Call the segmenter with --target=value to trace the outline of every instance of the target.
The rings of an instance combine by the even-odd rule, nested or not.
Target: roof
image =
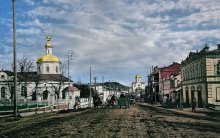
[[[220,52],[220,44],[216,45],[218,46],[217,49],[215,49],[211,51],[210,52],[208,45],[207,47],[207,43],[204,48],[200,51],[198,52],[199,51],[195,52],[190,52],[187,58],[183,61],[182,62],[181,64],[182,66],[188,64],[188,63],[196,60],[197,59],[199,59],[204,56],[216,57],[217,55],[219,58]]]
[[[141,75],[138,74],[134,77],[137,78],[141,78]]]
[[[60,62],[60,59],[59,58],[55,56],[50,54],[45,54],[47,55],[42,56],[37,59],[37,62]]]
[[[32,82],[39,81],[59,81],[68,82],[69,80],[69,79],[61,74],[42,74],[38,75],[37,72],[17,72],[18,81]],[[4,72],[8,74],[9,76],[13,76],[13,72],[9,71],[3,71],[5,70],[1,71]],[[74,82],[71,80],[70,78],[70,82]]]
[[[180,73],[181,69],[180,68],[180,64],[175,62],[172,62],[174,63],[166,67],[160,68],[158,68],[160,72],[160,78],[163,79],[167,77],[170,77],[171,75],[175,75]]]
[[[71,78],[70,80],[66,77],[61,74],[40,74],[39,76],[39,80],[43,81],[41,80],[55,81],[59,81],[68,82],[68,81],[72,82]]]
[[[79,89],[74,86],[69,86],[71,87],[66,87],[64,90],[72,92],[79,91]],[[68,90],[68,88],[69,88],[69,89]]]
[[[9,76],[13,76],[14,73],[11,71],[5,70],[1,70],[0,72],[4,72]]]

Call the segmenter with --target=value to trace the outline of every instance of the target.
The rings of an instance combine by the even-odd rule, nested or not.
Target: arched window
[[[49,66],[46,67],[47,72],[49,72]]]
[[[27,88],[24,86],[22,86],[21,89],[21,96],[23,96],[27,97]]]
[[[201,62],[200,67],[200,73],[202,77],[203,75],[203,64]]]
[[[56,65],[56,73],[58,73],[58,67]]]
[[[199,63],[198,68],[198,77],[201,77],[200,73],[200,69],[201,67]]]
[[[5,87],[2,87],[1,90],[1,97],[4,98],[5,98]]]
[[[5,79],[5,76],[3,75],[1,75],[1,79]]]
[[[48,99],[48,95],[49,91],[47,90],[46,89],[43,93],[43,100],[47,100]]]
[[[189,104],[189,90],[188,85],[185,89],[186,102],[186,104]]]
[[[64,94],[67,92],[63,91],[62,92],[62,99],[66,99],[66,95]]]
[[[220,76],[220,61],[218,61],[217,66],[217,75]]]
[[[198,72],[199,68],[199,65],[196,65],[196,73],[195,78],[198,78],[199,76],[199,72],[198,74],[199,70]]]

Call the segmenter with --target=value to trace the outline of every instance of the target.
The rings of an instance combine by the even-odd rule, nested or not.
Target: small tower
[[[47,36],[47,41],[45,46],[46,52],[46,54],[48,54],[52,55],[52,51],[53,47],[50,41],[51,39],[51,37],[49,36]]]
[[[45,45],[46,53],[45,55],[38,58],[37,61],[37,73],[40,74],[61,74],[62,70],[61,72],[61,64],[60,59],[52,54],[52,51],[53,47],[50,41],[51,39],[51,37],[49,36],[47,36],[47,41]]]

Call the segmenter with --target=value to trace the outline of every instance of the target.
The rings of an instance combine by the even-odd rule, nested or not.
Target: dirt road
[[[173,112],[165,110],[156,109],[153,107],[147,106],[141,106],[137,105],[127,109],[88,109],[76,112],[62,113],[48,113],[25,117],[17,119],[9,118],[0,118],[0,137],[81,137],[79,138],[88,137],[100,138],[111,137],[115,137],[124,138],[129,137],[133,138],[140,137],[146,138],[147,137],[191,137],[220,137],[220,123],[219,118],[214,118],[206,116],[188,115]]]

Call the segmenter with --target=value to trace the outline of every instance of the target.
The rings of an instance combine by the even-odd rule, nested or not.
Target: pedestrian
[[[196,97],[193,97],[192,104],[192,112],[195,112],[196,108]]]

